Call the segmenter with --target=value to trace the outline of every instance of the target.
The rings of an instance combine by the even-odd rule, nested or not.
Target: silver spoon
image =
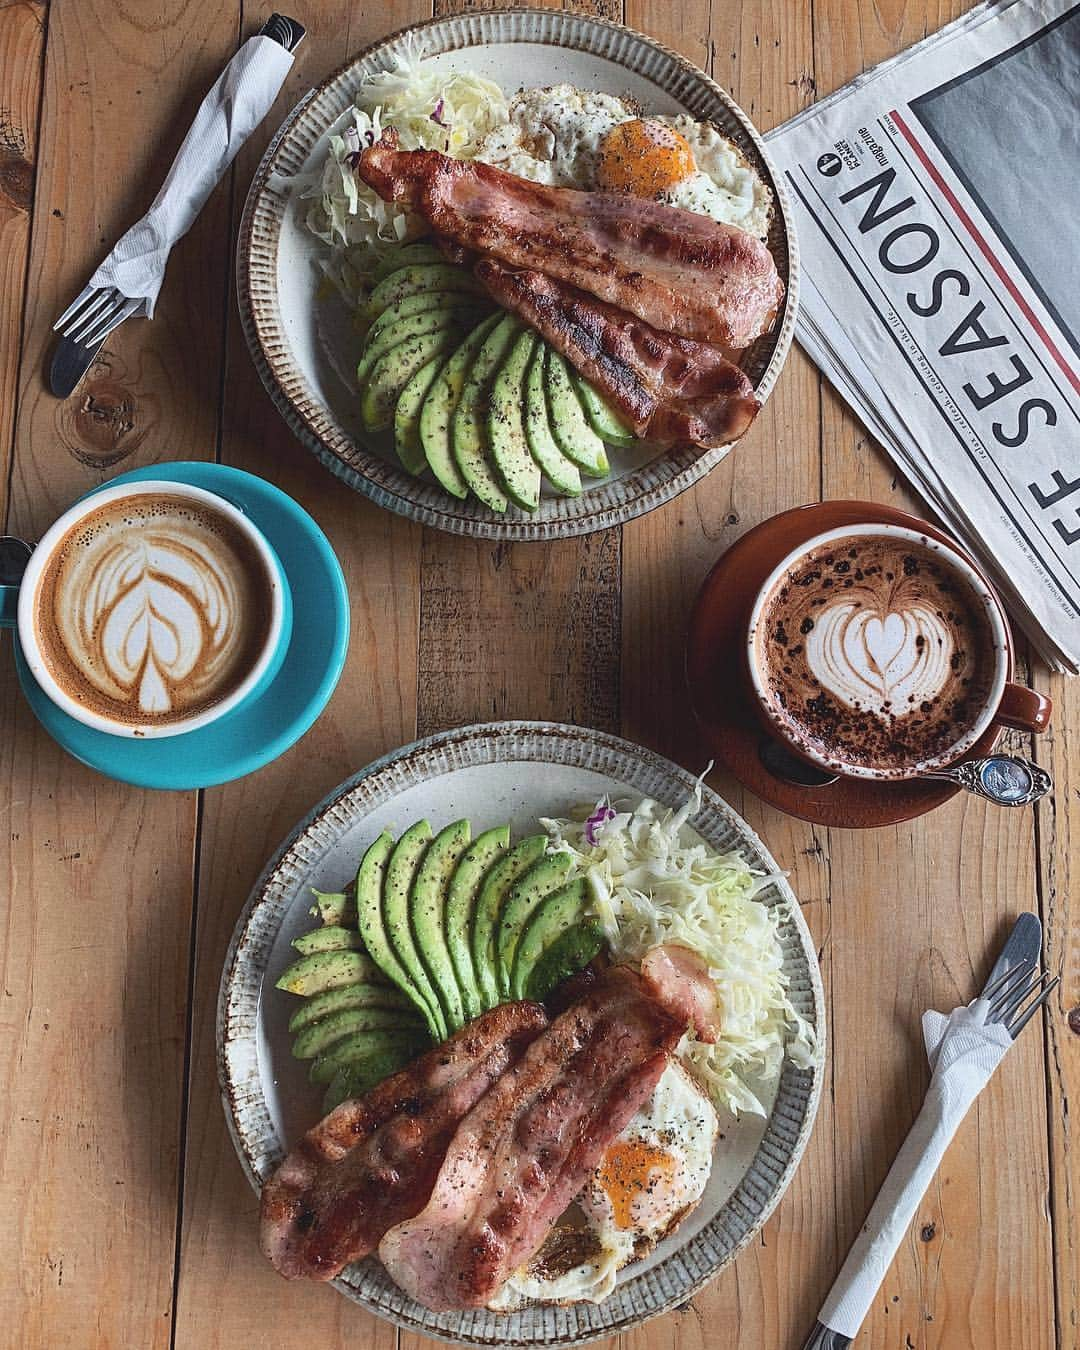
[[[1017,756],[991,755],[920,775],[918,781],[946,781],[1002,806],[1024,806],[1037,801],[1052,789],[1052,778],[1042,767]],[[760,759],[772,775],[799,786],[820,787],[836,782],[838,778],[808,764],[791,753],[777,741],[765,737],[759,748]]]

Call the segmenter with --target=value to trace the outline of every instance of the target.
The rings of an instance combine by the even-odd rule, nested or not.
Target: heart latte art
[[[841,600],[821,608],[805,641],[806,663],[818,682],[850,708],[884,716],[894,709],[904,711],[935,698],[949,681],[954,644],[953,633],[940,614],[918,601],[908,609],[880,614],[853,601]]]
[[[37,611],[40,641],[52,674],[62,689],[95,712],[128,723],[174,721],[194,715],[224,698],[243,681],[257,660],[270,622],[270,583],[263,561],[246,536],[225,516],[182,497],[137,496],[109,503],[74,527],[56,550],[40,583]]]
[[[962,738],[982,713],[995,667],[992,638],[981,602],[961,573],[939,552],[901,537],[867,534],[841,539],[805,555],[785,576],[765,605],[755,638],[755,656],[773,707],[792,739],[838,766],[863,766],[884,772],[901,771],[943,755]]]

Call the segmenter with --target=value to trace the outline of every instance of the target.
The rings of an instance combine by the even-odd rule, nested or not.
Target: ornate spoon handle
[[[964,789],[1000,805],[1009,806],[1026,806],[1046,795],[1053,787],[1052,779],[1044,768],[1028,760],[1016,756],[994,755],[988,757],[966,761],[951,767],[923,774],[922,778],[952,782]]]

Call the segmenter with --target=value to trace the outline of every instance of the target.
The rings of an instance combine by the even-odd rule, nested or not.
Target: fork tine
[[[1029,1007],[1006,1028],[1014,1041],[1034,1015],[1045,1005],[1053,991],[1060,982],[1060,976],[1055,976]]]
[[[1034,964],[1033,960],[1029,957],[1007,967],[1005,971],[994,981],[983,990],[980,997],[989,1000],[993,998],[1007,981],[1011,981],[1018,972],[1027,968],[1033,968]]]
[[[79,341],[88,346],[87,336],[97,325],[103,317],[111,314],[120,303],[121,298],[115,290],[102,293],[100,297],[82,313],[78,317],[77,321],[65,332],[65,336],[74,341]]]
[[[1020,987],[1014,987],[996,1000],[987,1016],[987,1021],[996,1021],[1007,1025],[1019,1007],[1042,983],[1047,974],[1035,971]]]
[[[138,299],[124,298],[123,303],[120,307],[109,315],[101,316],[86,333],[82,340],[85,346],[90,346],[102,341],[121,323],[129,317],[138,309],[142,302]]]
[[[83,290],[62,314],[53,326],[53,331],[61,330],[83,307],[93,297],[102,293],[98,288],[88,285]]]
[[[1003,978],[997,982],[996,991],[988,1000],[990,1004],[986,1017],[987,1022],[998,1020],[1002,1006],[1016,990],[1029,979],[1036,967],[1032,959],[1025,959],[1010,969]]]

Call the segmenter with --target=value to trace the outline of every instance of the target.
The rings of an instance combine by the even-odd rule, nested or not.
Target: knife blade
[[[63,336],[58,341],[54,350],[49,372],[49,387],[54,396],[66,399],[74,390],[96,357],[104,342],[98,342],[87,347],[76,341]]]
[[[1040,963],[1042,942],[1042,925],[1038,917],[1029,911],[1020,914],[997,958],[984,987],[983,993],[1010,970],[1026,962],[1036,969]]]

